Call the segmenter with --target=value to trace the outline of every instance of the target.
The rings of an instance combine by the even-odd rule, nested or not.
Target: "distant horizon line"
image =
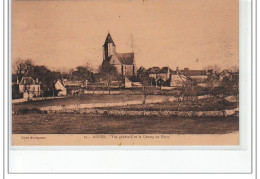
[[[98,67],[94,67],[89,63],[88,62],[84,64],[73,67],[56,67],[42,64],[34,63],[35,61],[34,59],[28,58],[19,58],[19,59],[24,60],[30,60],[32,61],[34,66],[44,66],[50,70],[52,71],[61,72],[67,72],[71,70],[75,71],[77,67],[81,66],[85,66],[89,65],[93,72],[98,72]],[[167,67],[174,71],[175,68],[176,71],[177,67],[179,70],[185,70],[183,69],[188,68],[190,70],[206,70],[205,68],[212,66],[219,67],[221,71],[226,70],[224,69],[228,70],[232,68],[238,68],[239,70],[239,65],[235,65],[229,66],[227,68],[220,66],[222,65],[217,64],[214,64],[210,65],[204,65],[206,66],[202,68],[198,68],[194,69],[187,66],[183,67],[177,66],[174,68],[170,66],[171,65],[155,66],[151,66],[147,67],[143,65],[138,66],[136,65],[134,66],[138,67],[137,70],[141,68],[142,67],[146,69],[153,68],[157,67],[161,69],[162,68]],[[12,60],[12,63],[18,60],[17,58],[17,60]],[[14,74],[16,73],[13,73],[13,70],[11,70],[13,75]]]

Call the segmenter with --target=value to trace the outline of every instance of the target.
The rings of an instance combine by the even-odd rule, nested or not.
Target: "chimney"
[[[38,84],[38,78],[36,78],[36,84]]]

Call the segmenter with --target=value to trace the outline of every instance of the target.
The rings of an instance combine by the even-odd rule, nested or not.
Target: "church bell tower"
[[[106,38],[105,42],[103,46],[103,61],[108,60],[110,60],[110,57],[116,53],[116,46],[109,32],[108,33],[108,34]]]

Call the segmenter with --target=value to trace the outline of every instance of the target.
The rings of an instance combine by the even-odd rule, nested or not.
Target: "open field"
[[[70,97],[64,98],[33,101],[12,104],[12,110],[15,111],[25,108],[30,109],[35,108],[39,108],[49,106],[64,106],[82,104],[86,104],[109,103],[126,103],[130,101],[138,101],[142,103],[145,97],[141,94],[131,94],[125,93],[127,94],[111,94],[113,95],[105,94],[104,95],[92,94],[82,95],[78,97]],[[218,110],[234,108],[236,107],[236,104],[231,104],[226,101],[221,101],[217,98],[213,98],[209,100],[207,99],[201,99],[197,102],[187,101],[181,102],[179,105],[179,110]],[[158,110],[165,108],[167,110],[171,109],[176,111],[178,104],[177,102],[169,102],[169,98],[175,97],[172,95],[146,95],[146,101],[149,102],[158,101],[163,102],[163,104],[155,105],[145,105],[148,109],[150,108]],[[132,110],[130,108],[136,109],[134,108],[143,109],[143,106],[136,106],[133,108],[133,106],[127,106],[123,105],[125,106],[120,108]]]
[[[230,133],[239,130],[239,122],[238,117],[214,118],[199,118],[195,119],[189,118],[163,117],[164,118],[152,117],[140,117],[126,116],[118,117],[98,115],[78,114],[57,114],[38,114],[16,115],[13,116],[12,125],[12,130],[13,134],[217,134]]]
[[[93,114],[81,113],[80,111],[63,113],[63,112],[56,113],[55,111],[48,113],[40,110],[41,107],[56,106],[67,106],[75,104],[85,104],[120,103],[127,101],[143,101],[143,95],[127,95],[118,94],[116,95],[82,95],[78,98],[76,97],[57,99],[38,101],[29,101],[29,102],[13,104],[12,109],[14,113],[12,117],[12,129],[14,134],[145,134],[143,133],[152,134],[215,134],[230,133],[239,130],[239,123],[238,116],[220,117],[192,117],[160,116],[117,116],[101,114]],[[220,110],[237,108],[236,103],[229,103],[225,101],[224,102],[217,98],[207,99],[199,99],[197,102],[187,101],[176,102],[168,101],[169,96],[165,95],[149,95],[145,98],[150,101],[155,100],[162,100],[163,102],[152,104],[145,104],[125,105],[109,107],[102,107],[94,109],[96,110],[111,110],[140,111],[144,110],[151,111],[162,111],[166,110],[173,111],[197,111]]]
[[[144,104],[130,105],[111,107],[101,107],[96,109],[116,110],[138,111],[144,111],[142,110],[151,111],[161,111],[165,110],[172,111],[213,111],[229,109],[233,109],[237,107],[237,103],[231,103],[225,100],[223,102],[221,99],[217,98],[214,98],[210,99],[201,99],[196,101],[182,101],[178,103],[179,102],[173,101],[167,101],[167,100],[161,103]]]
[[[40,101],[30,101],[23,103],[12,104],[12,110],[17,110],[21,108],[25,108],[25,107],[29,109],[37,107],[37,108],[41,107],[50,106],[67,105],[80,104],[101,103],[117,102],[141,100],[143,99],[143,95],[127,95],[123,94],[107,95],[96,95],[91,94],[87,95],[82,95],[78,97],[72,97],[57,99],[51,99]]]

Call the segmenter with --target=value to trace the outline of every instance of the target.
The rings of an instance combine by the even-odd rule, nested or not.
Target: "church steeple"
[[[110,57],[116,53],[116,46],[112,38],[110,33],[108,32],[105,42],[103,46],[103,60],[109,60]]]

